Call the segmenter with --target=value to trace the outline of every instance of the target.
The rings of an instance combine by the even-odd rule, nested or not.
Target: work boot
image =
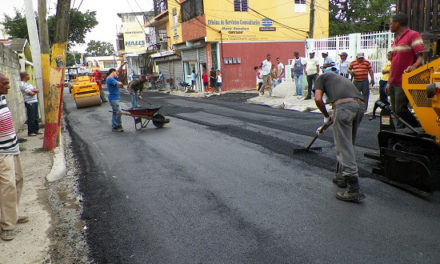
[[[347,187],[347,183],[345,178],[340,175],[336,174],[332,180],[332,182],[340,188],[345,188]]]
[[[347,190],[343,192],[337,192],[336,197],[338,199],[344,201],[355,202],[359,202],[365,198],[365,194],[361,193],[358,181],[358,177],[354,176],[347,176],[349,177],[345,177],[346,182],[348,186]]]

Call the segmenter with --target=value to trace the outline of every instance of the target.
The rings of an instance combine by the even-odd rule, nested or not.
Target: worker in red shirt
[[[92,76],[94,80],[97,84],[99,88],[100,92],[100,97],[102,101],[103,102],[107,102],[107,98],[106,100],[105,95],[102,89],[101,79],[102,77],[101,73],[97,70],[95,70],[94,72],[93,70]]]
[[[390,95],[392,111],[412,126],[421,126],[415,117],[413,116],[408,108],[408,100],[402,88],[402,74],[405,72],[410,72],[412,71],[422,64],[422,53],[424,50],[423,39],[419,33],[408,28],[408,17],[406,14],[400,13],[392,16],[390,23],[390,30],[395,33],[395,39],[392,45],[392,58],[390,75],[386,89],[386,92]],[[402,128],[404,127],[403,123],[397,121],[397,128]]]

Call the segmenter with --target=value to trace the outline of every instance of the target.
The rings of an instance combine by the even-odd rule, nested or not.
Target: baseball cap
[[[364,58],[365,56],[364,57],[364,52],[358,52],[356,57],[359,58]]]
[[[343,52],[338,55],[340,56],[346,56],[347,57],[348,56],[347,52]]]

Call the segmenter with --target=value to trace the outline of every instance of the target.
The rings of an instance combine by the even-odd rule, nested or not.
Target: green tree
[[[4,19],[1,23],[4,27],[5,33],[13,37],[14,38],[26,38],[28,37],[28,33],[27,28],[26,19],[21,13],[18,9],[15,9],[15,16],[11,17],[6,14],[4,14]]]
[[[70,16],[69,29],[69,44],[74,44],[85,43],[85,35],[93,29],[98,23],[96,19],[96,11],[88,11],[82,12],[72,8]],[[20,11],[16,9],[15,12],[16,13],[14,17],[10,17],[5,14],[4,20],[0,22],[4,27],[7,34],[14,38],[27,38],[28,36],[26,20],[24,16],[22,16]],[[55,28],[56,19],[54,15],[48,17],[48,21],[49,39],[50,43],[53,43],[55,32]]]
[[[76,53],[68,52],[66,56],[66,66],[68,67],[73,66],[80,63],[81,55],[81,54]]]
[[[106,56],[113,55],[115,51],[114,50],[113,44],[112,44],[108,42],[91,40],[87,45],[86,52],[87,56]]]
[[[330,9],[329,13],[330,21],[330,36],[354,33],[360,33],[384,30],[384,25],[388,23],[391,16],[392,8],[395,4],[395,0],[330,0],[329,5]]]

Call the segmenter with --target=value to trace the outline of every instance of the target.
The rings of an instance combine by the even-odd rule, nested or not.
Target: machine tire
[[[155,116],[154,114],[153,121],[152,120],[153,124],[156,128],[162,128],[165,124],[165,118],[164,116],[160,114],[156,114]]]

